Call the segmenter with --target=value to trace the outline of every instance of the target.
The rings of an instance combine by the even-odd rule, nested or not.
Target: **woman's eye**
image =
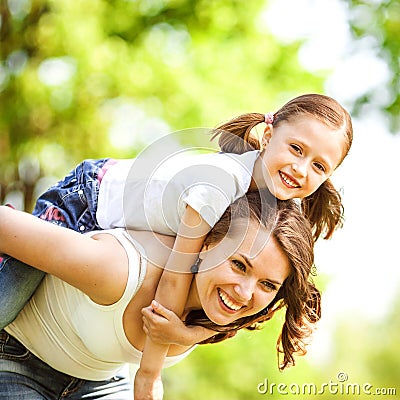
[[[314,163],[315,167],[320,170],[320,171],[325,172],[325,168],[322,164],[318,163]]]
[[[240,261],[236,260],[232,260],[232,264],[236,267],[235,268],[240,270],[241,271],[245,272],[246,270],[246,266]]]
[[[302,154],[302,150],[301,147],[295,144],[292,144],[290,145],[293,150],[297,153]]]
[[[263,281],[262,283],[265,290],[270,292],[274,291],[278,290],[277,289],[276,285],[268,281]]]

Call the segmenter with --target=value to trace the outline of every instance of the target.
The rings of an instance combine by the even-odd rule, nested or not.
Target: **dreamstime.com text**
[[[305,383],[301,384],[297,383],[277,383],[271,382],[266,378],[256,386],[259,394],[266,395],[271,395],[275,394],[284,395],[321,395],[325,394],[340,395],[363,395],[386,396],[396,396],[396,388],[394,387],[387,388],[379,387],[375,387],[370,383],[361,383],[349,382],[347,373],[343,372],[339,372],[337,375],[335,380],[319,384],[311,383]]]

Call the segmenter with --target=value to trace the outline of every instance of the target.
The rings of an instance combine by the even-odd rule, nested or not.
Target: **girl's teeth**
[[[299,185],[297,185],[285,175],[283,174],[281,174],[283,180],[288,184],[293,187],[297,187]]]
[[[220,297],[224,304],[229,308],[235,311],[238,311],[241,307],[242,306],[233,303],[227,296],[224,292],[220,291],[218,291]]]

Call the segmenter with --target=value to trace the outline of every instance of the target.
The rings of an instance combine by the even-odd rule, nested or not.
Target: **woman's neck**
[[[130,230],[129,233],[133,239],[140,243],[145,250],[148,263],[148,269],[144,284],[150,291],[151,288],[155,292],[164,267],[170,253],[175,238],[146,231],[134,231]],[[184,313],[186,314],[192,310],[201,308],[201,304],[198,296],[195,275],[190,287],[187,301],[185,306]],[[148,301],[148,305],[154,297],[154,293]]]
[[[184,309],[183,318],[184,319],[190,311],[198,309],[201,309],[201,305],[197,290],[196,281],[196,275],[194,275],[189,291],[189,292],[185,307]]]

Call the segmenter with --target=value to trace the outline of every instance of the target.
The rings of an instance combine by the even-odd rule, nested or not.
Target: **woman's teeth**
[[[220,290],[218,290],[219,297],[220,297],[225,306],[232,310],[237,311],[243,306],[238,304],[233,303],[231,299],[228,297],[226,293]]]

